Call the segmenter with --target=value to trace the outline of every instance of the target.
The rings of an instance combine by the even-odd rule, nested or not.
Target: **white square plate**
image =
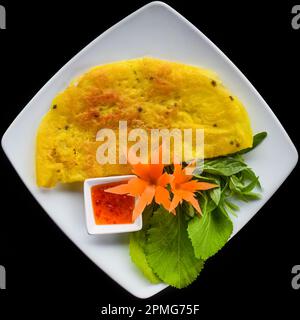
[[[102,34],[72,59],[42,88],[17,117],[3,136],[2,145],[7,156],[29,190],[52,219],[79,248],[97,265],[113,279],[132,294],[141,298],[147,298],[166,288],[164,284],[153,285],[148,282],[130,261],[127,236],[121,235],[107,235],[89,236],[85,228],[82,186],[71,188],[61,186],[52,190],[41,190],[36,186],[34,160],[36,131],[42,117],[48,110],[54,96],[66,87],[72,79],[93,66],[114,61],[146,56],[151,56],[210,68],[218,73],[226,86],[244,102],[250,116],[254,132],[267,131],[268,137],[261,146],[246,156],[248,163],[260,177],[264,189],[262,200],[242,205],[238,216],[234,221],[234,235],[257,213],[287,177],[296,164],[298,158],[297,151],[282,126],[264,100],[246,78],[220,50],[187,20],[169,6],[161,2],[153,2],[138,10]]]

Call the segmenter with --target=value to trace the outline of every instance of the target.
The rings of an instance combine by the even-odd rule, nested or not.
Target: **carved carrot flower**
[[[187,175],[186,170],[182,168],[181,164],[175,164],[174,167],[173,179],[170,184],[171,186],[171,190],[173,194],[173,198],[170,206],[168,211],[175,213],[175,209],[178,205],[180,203],[184,200],[188,202],[201,214],[201,209],[198,201],[195,197],[194,192],[202,190],[207,190],[216,187],[218,185],[205,182],[199,182],[195,180],[191,180],[193,175]]]
[[[138,197],[138,199],[134,209],[132,219],[133,221],[142,213],[146,206],[150,204],[154,199],[157,204],[162,205],[168,210],[171,202],[169,192],[165,187],[172,181],[173,177],[167,173],[163,173],[164,165],[160,163],[156,164],[146,164],[139,163],[135,164],[132,164],[132,171],[137,177],[130,179],[127,184],[122,184],[118,186],[106,189],[105,191],[117,194],[127,194],[133,196]]]

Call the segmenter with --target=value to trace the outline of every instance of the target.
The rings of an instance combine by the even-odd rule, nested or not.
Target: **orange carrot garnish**
[[[173,175],[174,179],[171,182],[171,190],[173,194],[173,198],[170,206],[168,211],[175,213],[175,208],[184,200],[188,202],[201,214],[201,209],[197,200],[194,195],[194,192],[202,190],[207,190],[216,187],[218,185],[204,182],[199,182],[195,180],[191,180],[193,176],[191,175],[187,175],[184,170],[180,164],[174,164],[174,171]]]
[[[137,196],[138,198],[136,205],[133,211],[132,221],[134,221],[143,211],[147,205],[151,204],[154,198],[156,203],[164,206],[168,210],[171,203],[169,191],[165,187],[172,182],[173,177],[167,173],[163,173],[164,167],[163,163],[153,164],[148,164],[138,163],[136,164],[132,164],[132,172],[137,175],[137,177],[130,179],[127,184],[122,184],[118,186],[107,189],[104,191],[119,194],[127,194],[133,196]],[[161,147],[160,149],[160,160],[161,158]]]

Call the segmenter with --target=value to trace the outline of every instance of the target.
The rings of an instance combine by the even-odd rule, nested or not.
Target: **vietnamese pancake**
[[[54,187],[58,182],[67,183],[83,181],[88,178],[124,174],[131,174],[130,165],[118,164],[99,164],[96,159],[96,152],[101,142],[96,141],[96,133],[103,128],[109,128],[118,131],[120,120],[127,121],[128,130],[135,128],[141,128],[147,130],[155,128],[204,129],[204,152],[205,158],[209,158],[227,155],[252,146],[252,132],[248,115],[243,105],[238,98],[224,87],[221,81],[214,72],[193,66],[151,58],[136,59],[112,63],[95,67],[76,79],[62,92],[55,97],[49,110],[42,120],[37,133],[36,154],[36,165],[37,185],[43,187]]]

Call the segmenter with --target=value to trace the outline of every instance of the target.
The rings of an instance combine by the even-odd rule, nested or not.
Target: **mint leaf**
[[[143,229],[137,232],[130,233],[130,242],[129,247],[131,259],[144,275],[150,282],[155,284],[161,282],[160,280],[153,272],[147,261],[144,249],[146,244],[146,232],[149,227],[149,221],[152,215],[153,211],[153,207],[149,206],[144,210],[143,215]]]
[[[195,258],[193,247],[187,233],[187,222],[181,208],[179,206],[175,216],[170,213],[161,207],[153,215],[150,220],[151,227],[148,231],[148,241],[145,249],[148,263],[161,280],[168,284],[177,288],[184,288],[195,280],[203,267],[204,261],[200,259]]]
[[[211,211],[206,211],[202,209],[202,216],[196,216],[191,220],[189,221],[188,228],[188,233],[192,243],[196,257],[205,260],[212,256],[216,253],[225,245],[229,238],[232,232],[233,228],[232,222],[226,213],[221,212],[219,207]]]

